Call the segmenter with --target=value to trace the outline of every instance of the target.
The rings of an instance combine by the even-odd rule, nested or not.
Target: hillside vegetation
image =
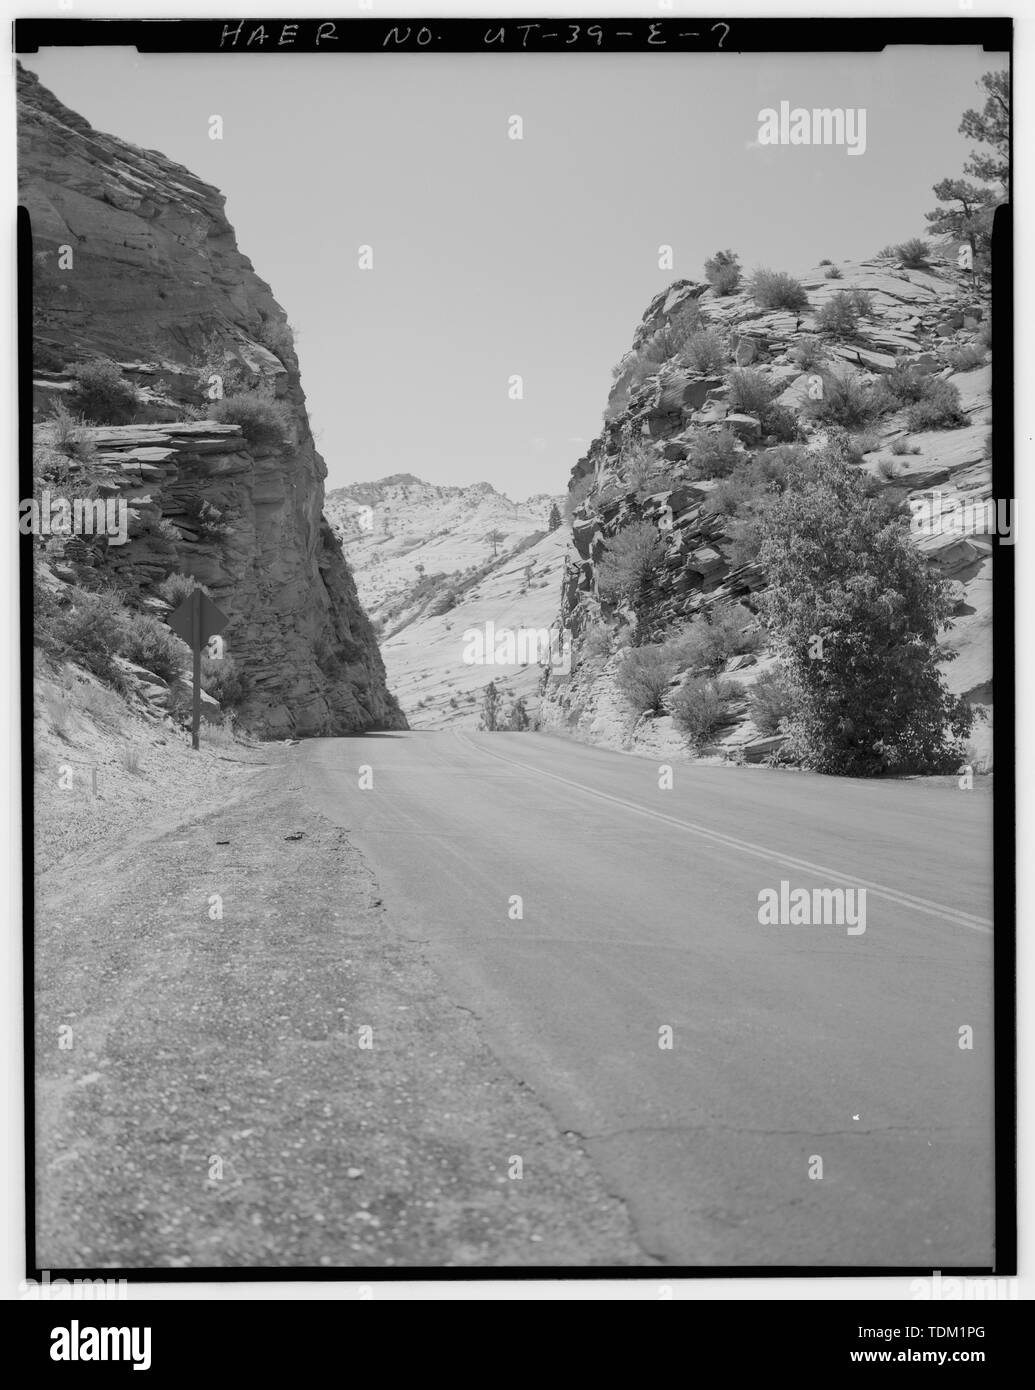
[[[916,241],[858,262],[826,263],[797,277],[765,268],[742,274],[734,251],[718,253],[702,282],[680,280],[653,299],[615,376],[601,432],[572,472],[567,505],[573,546],[565,567],[561,619],[575,636],[573,670],[549,675],[541,717],[545,725],[618,748],[734,760],[788,759],[821,770],[853,773],[951,771],[966,760],[987,768],[990,758],[990,610],[992,537],[979,524],[912,535],[910,502],[950,515],[965,502],[973,509],[991,500],[990,296],[987,277],[958,267],[955,247]]]

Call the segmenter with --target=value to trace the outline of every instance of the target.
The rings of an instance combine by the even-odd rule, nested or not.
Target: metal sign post
[[[199,749],[201,702],[201,659],[202,649],[211,638],[225,629],[229,619],[202,591],[201,587],[196,587],[189,596],[168,618],[168,627],[191,646],[193,675],[192,686],[192,749]]]

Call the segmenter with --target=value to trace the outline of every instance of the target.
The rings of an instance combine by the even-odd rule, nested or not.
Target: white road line
[[[549,772],[509,758],[474,743],[459,730],[454,730],[456,737],[473,750],[530,773],[557,781],[599,799],[613,803],[637,814],[663,822],[716,843],[769,861],[854,887],[862,887],[891,902],[929,915],[936,916],[983,934],[991,934],[994,924],[987,919],[830,868],[788,855],[782,852],[728,835],[697,823],[684,821],[617,796],[595,789],[553,772]]]

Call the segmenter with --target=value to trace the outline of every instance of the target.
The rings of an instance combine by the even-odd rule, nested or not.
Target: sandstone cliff
[[[326,515],[348,548],[363,605],[383,630],[382,651],[391,682],[413,728],[479,724],[483,688],[493,680],[506,705],[520,699],[534,717],[541,674],[537,664],[474,664],[465,634],[548,629],[554,620],[568,534],[558,521],[564,496],[539,495],[515,503],[485,482],[462,487],[433,485],[407,474],[342,488],[327,495]],[[553,509],[555,530],[548,530]]]
[[[624,699],[615,675],[631,640],[663,642],[709,611],[733,611],[750,626],[765,576],[743,543],[744,524],[713,478],[690,457],[705,435],[733,436],[737,452],[734,476],[760,452],[792,438],[805,451],[826,447],[838,432],[858,467],[905,502],[925,499],[946,513],[965,504],[976,513],[992,497],[988,286],[956,268],[954,248],[945,247],[921,267],[907,268],[892,254],[815,269],[800,278],[808,301],[797,311],[761,309],[745,287],[721,297],[707,284],[681,280],[653,298],[615,375],[601,432],[573,469],[569,490],[574,516],[562,590],[560,620],[575,634],[573,670],[550,678],[540,716],[545,724],[594,742],[668,756],[688,753],[687,745],[666,712],[641,714]],[[944,668],[949,687],[981,709],[972,744],[973,760],[987,767],[991,757],[991,535],[967,522],[916,540],[936,575],[954,583],[955,623],[941,644],[959,657]],[[896,369],[947,382],[958,391],[961,412],[949,428],[909,428],[906,408],[889,410],[864,426],[832,431],[810,418],[806,400],[817,373],[851,379],[865,391]],[[626,608],[601,600],[597,571],[610,539],[641,520],[659,528],[665,546],[638,616],[648,632],[633,635],[638,619]],[[760,761],[783,741],[756,727],[751,716],[750,687],[775,661],[761,644],[729,659],[726,669],[749,697],[732,706],[725,726],[697,755]],[[819,315],[831,300],[855,295],[863,309],[851,334],[828,333]],[[689,311],[716,357],[703,368],[682,350],[680,323]],[[732,399],[731,381],[746,368],[767,407],[745,409]]]
[[[34,372],[37,419],[44,422],[58,402],[75,409],[75,366],[94,359],[115,360],[134,397],[129,422],[97,419],[82,434],[95,494],[124,497],[130,505],[130,542],[121,546],[99,543],[47,549],[59,579],[88,585],[113,579],[140,606],[160,607],[152,590],[171,571],[203,581],[230,619],[226,644],[252,684],[240,717],[253,730],[267,734],[316,734],[405,727],[405,720],[388,690],[377,643],[337,537],[323,517],[325,464],[313,445],[292,337],[284,312],[238,247],[219,192],[162,155],[98,132],[18,67],[19,195],[31,218],[34,256]],[[208,420],[212,372],[232,390],[275,403],[281,438],[258,440],[239,424]]]

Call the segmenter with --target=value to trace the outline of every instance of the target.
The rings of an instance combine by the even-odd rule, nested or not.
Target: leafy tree
[[[561,513],[556,503],[553,503],[550,510],[547,527],[548,531],[553,532],[561,526],[562,522],[562,518]]]
[[[986,146],[989,150],[973,149],[963,172],[983,182],[976,184],[966,179],[945,178],[933,187],[936,198],[945,206],[924,214],[934,232],[973,242],[975,250],[986,250],[990,243],[994,209],[999,203],[1009,200],[1010,77],[1007,69],[985,73],[977,84],[988,94],[981,112],[971,109],[965,110],[959,128],[960,133]]]
[[[947,772],[959,765],[973,716],[964,702],[949,692],[937,663],[950,657],[936,646],[938,632],[950,626],[951,601],[945,584],[932,578],[922,556],[908,541],[894,504],[884,496],[868,497],[860,474],[842,459],[830,457],[824,472],[787,489],[765,514],[760,559],[771,584],[761,606],[798,701],[789,722],[789,751],[808,768],[843,775],[868,776],[889,770],[900,773]]]
[[[657,530],[651,523],[641,520],[623,528],[606,544],[604,554],[596,568],[598,595],[606,601],[615,603],[624,602],[631,606],[636,616],[638,635],[642,628],[642,619],[649,603],[654,574],[664,554],[664,550]]]

